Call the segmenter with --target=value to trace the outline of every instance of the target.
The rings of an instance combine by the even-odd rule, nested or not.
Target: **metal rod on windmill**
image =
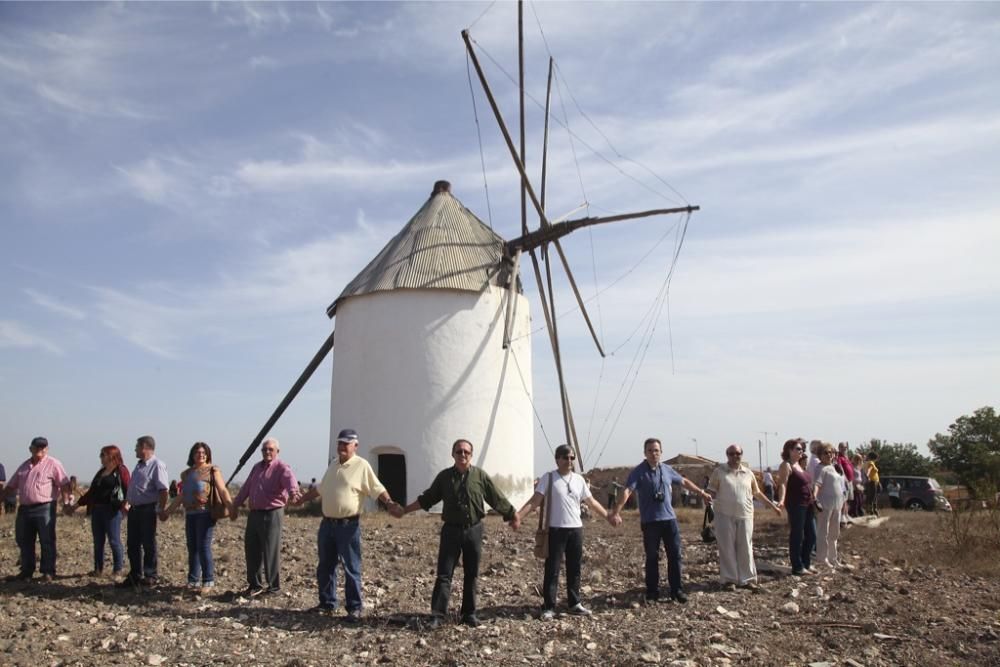
[[[328,337],[324,342],[269,418],[252,441],[226,483],[230,484],[280,418],[291,403],[334,347],[335,330]]]

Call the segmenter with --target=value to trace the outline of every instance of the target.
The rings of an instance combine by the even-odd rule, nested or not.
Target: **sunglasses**
[[[454,450],[453,455],[458,456],[471,456],[473,451],[464,449]]]
[[[726,455],[731,457],[735,457],[742,456],[742,452],[727,452]]]
[[[561,459],[567,459],[571,461],[575,461],[576,457],[573,455],[561,455],[556,458]]]

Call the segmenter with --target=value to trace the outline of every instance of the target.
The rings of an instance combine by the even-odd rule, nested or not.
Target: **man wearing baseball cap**
[[[323,517],[318,536],[319,562],[317,569],[319,603],[314,609],[318,611],[332,611],[338,607],[336,571],[338,562],[342,565],[345,581],[345,604],[348,622],[357,623],[361,618],[362,603],[360,514],[366,497],[375,498],[385,503],[393,516],[401,516],[402,508],[393,501],[367,460],[357,456],[358,434],[354,429],[344,429],[339,432],[337,442],[337,457],[328,468],[318,488],[303,494],[297,504],[321,497]]]
[[[41,551],[41,562],[39,568],[44,582],[52,581],[56,574],[55,504],[58,494],[65,505],[69,501],[70,481],[61,463],[56,459],[48,455],[48,440],[43,437],[35,437],[28,446],[32,456],[18,468],[4,490],[5,496],[19,495],[20,504],[15,521],[15,537],[20,550],[20,571],[15,579],[27,581],[32,578],[36,567],[35,544],[37,538]]]

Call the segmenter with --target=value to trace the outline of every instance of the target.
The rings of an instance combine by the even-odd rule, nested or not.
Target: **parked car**
[[[952,506],[944,494],[941,486],[936,479],[929,477],[898,475],[880,475],[882,490],[878,497],[879,508],[892,506],[888,491],[891,482],[899,483],[900,489],[900,507],[911,510],[922,510],[931,511],[935,510],[952,511]]]

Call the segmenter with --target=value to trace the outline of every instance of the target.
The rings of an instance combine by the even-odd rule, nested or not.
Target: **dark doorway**
[[[408,502],[406,492],[406,471],[405,456],[401,454],[378,454],[378,478],[386,488],[392,499],[405,506]]]

